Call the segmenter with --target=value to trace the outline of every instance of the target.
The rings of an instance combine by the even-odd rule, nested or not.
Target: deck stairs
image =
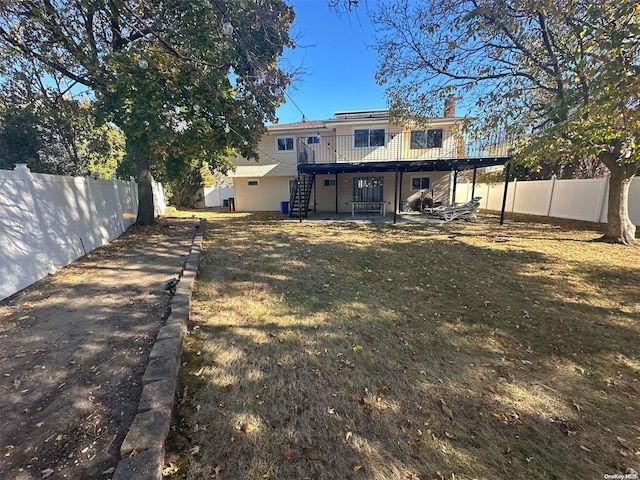
[[[293,218],[300,217],[300,213],[302,210],[302,217],[306,218],[308,213],[311,194],[315,176],[310,174],[300,174],[296,180],[296,187],[293,192],[290,201],[289,215]]]

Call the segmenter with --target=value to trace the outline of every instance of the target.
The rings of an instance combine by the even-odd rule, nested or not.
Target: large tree
[[[38,64],[42,76],[63,75],[72,90],[74,84],[86,87],[101,105],[104,119],[116,123],[125,132],[127,153],[136,162],[139,191],[139,224],[153,223],[152,173],[163,174],[180,158],[188,164],[197,156],[213,164],[220,163],[221,153],[239,152],[248,157],[255,157],[255,147],[264,130],[264,122],[275,118],[275,110],[291,77],[279,68],[277,62],[285,46],[292,46],[288,33],[294,13],[282,0],[150,0],[60,0],[56,1],[4,0],[0,2],[0,42],[14,54]]]
[[[635,243],[635,227],[628,217],[628,193],[630,184],[640,167],[640,80],[640,11],[635,0],[443,0],[424,2],[397,0],[380,6],[372,17],[377,29],[377,49],[380,61],[377,76],[379,82],[386,85],[390,103],[396,116],[415,119],[438,115],[445,97],[453,95],[466,110],[475,127],[485,131],[500,128],[521,140],[515,156],[530,163],[539,158],[572,162],[580,158],[597,157],[610,170],[610,187],[608,201],[608,221],[605,239],[630,244]]]

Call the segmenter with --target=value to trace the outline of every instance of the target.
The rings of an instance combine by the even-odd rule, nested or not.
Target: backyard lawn
[[[192,303],[192,329],[186,341],[174,426],[168,442],[165,473],[169,479],[323,479],[419,480],[444,479],[599,479],[640,470],[640,249],[595,242],[601,234],[592,226],[577,223],[549,224],[534,219],[510,218],[501,227],[496,217],[484,215],[475,223],[373,225],[345,223],[282,222],[281,216],[190,212],[208,219],[200,271]]]

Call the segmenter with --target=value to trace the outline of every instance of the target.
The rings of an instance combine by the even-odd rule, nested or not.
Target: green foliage
[[[180,183],[180,175],[189,175],[195,166],[206,162],[214,168],[224,171],[229,167],[229,155],[238,153],[248,158],[256,156],[256,145],[265,130],[264,123],[275,119],[275,110],[283,100],[283,90],[290,81],[290,75],[277,66],[284,47],[293,45],[287,33],[294,17],[292,9],[281,0],[231,0],[223,2],[204,0],[167,0],[107,2],[88,0],[63,0],[52,3],[8,0],[0,12],[0,46],[28,64],[34,65],[37,78],[54,77],[85,86],[99,102],[101,119],[117,125],[125,135],[128,160],[135,163],[140,195],[139,222],[153,221],[153,206],[150,194],[150,172],[159,180]]]
[[[13,169],[17,163],[26,163],[30,165],[37,165],[40,161],[40,151],[43,140],[42,135],[38,128],[38,119],[33,113],[23,110],[12,109],[1,112],[0,117],[0,169]]]

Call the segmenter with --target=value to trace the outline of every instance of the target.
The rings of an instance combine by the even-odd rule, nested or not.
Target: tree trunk
[[[636,228],[629,218],[628,202],[629,190],[632,181],[638,170],[638,164],[631,164],[619,165],[616,160],[615,156],[607,152],[605,155],[601,155],[600,158],[610,171],[610,177],[608,199],[607,224],[606,232],[602,240],[629,245],[634,245],[636,242],[635,232]]]
[[[151,225],[155,222],[154,213],[154,203],[152,187],[152,179],[149,168],[149,160],[142,152],[140,148],[135,148],[134,155],[137,171],[138,195],[138,213],[136,223],[139,225]]]

